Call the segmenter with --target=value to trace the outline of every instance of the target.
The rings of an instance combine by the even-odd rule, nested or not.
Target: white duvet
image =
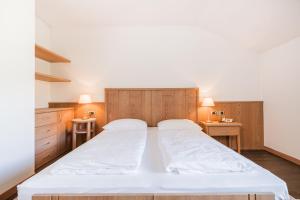
[[[108,131],[106,130],[85,144],[79,147],[55,163],[50,171],[50,174],[57,175],[90,175],[105,174],[122,174],[135,173],[140,164],[145,147],[147,134],[147,129],[144,130],[116,131]]]
[[[163,157],[163,161],[166,171],[180,174],[201,173],[199,174],[216,173],[249,172],[253,171],[253,166],[248,160],[211,138],[201,131],[196,129],[190,130],[160,130],[158,135],[159,144]]]

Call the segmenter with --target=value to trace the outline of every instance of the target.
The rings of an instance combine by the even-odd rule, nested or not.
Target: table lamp
[[[78,102],[80,104],[88,104],[92,103],[91,98],[91,96],[87,94],[83,94],[81,95],[80,96]],[[87,114],[86,114],[81,118],[84,119],[89,119],[94,112],[87,112]]]
[[[87,104],[91,103],[91,96],[86,94],[81,94],[83,95],[80,95],[78,103],[81,104]]]
[[[210,120],[211,111],[210,113],[211,106],[212,107],[214,107],[215,106],[214,101],[211,97],[205,97],[202,102],[202,106],[201,104],[202,107],[207,107],[209,109],[208,112],[209,110],[208,114],[208,118],[206,122],[209,123],[213,122]]]

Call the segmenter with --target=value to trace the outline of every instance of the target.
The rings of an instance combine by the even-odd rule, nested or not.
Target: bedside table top
[[[237,122],[231,122],[229,123],[213,121],[215,122],[209,122],[201,121],[200,124],[201,124],[208,127],[232,127],[237,126],[241,127],[242,125],[241,123]]]
[[[72,120],[72,122],[81,123],[91,122],[96,121],[96,118],[80,119],[82,118],[76,118]]]

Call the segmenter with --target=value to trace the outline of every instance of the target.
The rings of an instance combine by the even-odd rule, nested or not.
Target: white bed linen
[[[140,164],[145,147],[146,141],[147,129],[142,130],[119,130],[117,131],[105,130],[87,143],[79,147],[54,164],[50,172],[51,174],[58,175],[93,175],[102,174],[106,175],[111,174],[122,174],[135,173]]]
[[[123,193],[193,193],[234,193],[265,192],[269,193],[271,192],[275,194],[277,200],[285,199],[289,199],[286,185],[283,181],[272,174],[268,171],[256,165],[255,166],[257,173],[244,174],[236,173],[233,175],[229,173],[220,175],[206,174],[199,174],[193,175],[185,174],[181,175],[166,173],[162,164],[157,141],[158,128],[148,128],[148,138],[145,153],[141,165],[138,170],[137,174],[123,175],[51,175],[50,172],[53,166],[50,166],[18,186],[18,190],[19,200],[29,200],[33,194],[78,194]]]
[[[158,134],[159,142],[159,146],[163,156],[163,161],[166,171],[181,174],[193,174],[197,173],[206,174],[216,174],[232,172],[251,172],[255,173],[255,169],[251,162],[247,159],[213,139],[199,129],[187,129],[183,130],[158,130],[161,132]]]

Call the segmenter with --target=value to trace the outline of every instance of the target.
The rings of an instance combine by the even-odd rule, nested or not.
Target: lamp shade
[[[87,104],[93,102],[91,100],[91,96],[86,94],[82,94],[84,95],[80,95],[78,103],[81,104]]]
[[[215,106],[214,101],[211,97],[207,97],[203,99],[202,104],[203,107],[211,107]]]

